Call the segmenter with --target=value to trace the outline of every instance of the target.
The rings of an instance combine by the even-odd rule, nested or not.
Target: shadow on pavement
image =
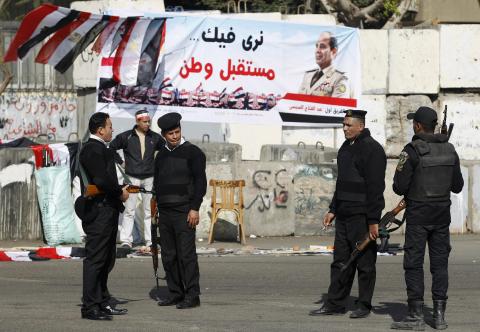
[[[348,296],[346,300],[346,306],[345,306],[347,311],[352,311],[356,309],[356,305],[355,304],[357,298],[356,298],[352,296]],[[326,301],[328,297],[328,293],[324,293],[319,300],[318,300],[313,303],[320,306],[320,307],[323,306]]]
[[[156,285],[155,287],[154,287],[150,290],[149,295],[150,298],[155,301],[158,301],[163,298],[167,298],[169,295],[168,287],[166,286],[161,286],[157,289]]]
[[[390,315],[394,322],[395,321],[400,321],[406,317],[408,313],[408,308],[406,304],[405,303],[387,302],[380,302],[378,306],[374,306],[372,310],[375,314],[382,315]]]

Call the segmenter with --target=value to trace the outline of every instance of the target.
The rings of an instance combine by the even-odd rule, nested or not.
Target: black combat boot
[[[392,322],[391,329],[403,330],[424,331],[425,329],[425,325],[423,311],[424,301],[409,301],[408,304],[409,309],[409,313],[407,317],[403,320],[399,322]]]
[[[442,330],[447,329],[448,326],[445,320],[446,301],[444,300],[434,300],[433,303],[434,306],[433,311],[433,327],[438,330]]]

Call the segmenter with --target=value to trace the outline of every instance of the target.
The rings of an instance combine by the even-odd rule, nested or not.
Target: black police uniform
[[[94,184],[104,193],[89,202],[90,218],[82,218],[82,226],[86,236],[85,250],[86,256],[83,262],[83,301],[82,312],[87,312],[91,310],[96,310],[109,305],[110,295],[107,285],[108,275],[114,266],[116,254],[116,239],[119,213],[123,211],[124,207],[120,199],[122,193],[122,189],[118,182],[114,161],[114,152],[108,149],[104,143],[91,137],[80,151],[80,163],[90,184]]]
[[[186,220],[190,210],[199,210],[205,194],[207,183],[205,170],[206,166],[206,158],[204,153],[196,146],[188,142],[184,143],[171,149],[166,145],[160,149],[155,159],[154,189],[155,189],[159,214],[159,224],[161,255],[170,294],[171,303],[180,301],[185,298],[185,300],[197,299],[200,294],[198,262],[195,243],[195,228],[191,228]],[[158,119],[159,127],[163,130],[169,130],[180,126],[181,116],[177,113],[169,113]]]
[[[359,307],[370,311],[376,277],[376,265],[377,250],[375,242],[370,243],[358,258],[343,275],[340,270],[343,263],[348,260],[357,243],[361,241],[369,231],[369,224],[378,224],[385,204],[383,194],[385,186],[386,155],[381,145],[372,138],[368,129],[364,129],[352,144],[348,139],[343,144],[339,150],[337,158],[338,174],[334,196],[330,205],[330,211],[336,215],[335,228],[334,259],[331,265],[331,280],[326,305],[330,310],[340,311],[345,309],[345,301],[350,293],[356,270],[358,271],[359,294],[357,303]]]
[[[411,142],[405,146],[401,154],[394,177],[393,189],[396,194],[405,196],[406,204],[406,228],[404,250],[404,266],[408,301],[424,301],[424,277],[423,266],[426,242],[429,246],[430,268],[432,275],[432,296],[434,300],[447,300],[448,279],[448,260],[450,249],[449,225],[451,221],[450,210],[450,192],[460,193],[464,184],[460,168],[459,158],[452,144],[448,143],[448,136],[440,134],[419,134],[414,136]]]

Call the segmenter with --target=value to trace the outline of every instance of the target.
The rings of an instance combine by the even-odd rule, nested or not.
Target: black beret
[[[173,112],[165,114],[158,119],[157,123],[159,127],[162,131],[166,131],[180,127],[180,121],[182,118],[181,114],[174,112]]]
[[[360,110],[349,109],[344,111],[345,115],[345,117],[350,117],[364,119],[368,111]]]

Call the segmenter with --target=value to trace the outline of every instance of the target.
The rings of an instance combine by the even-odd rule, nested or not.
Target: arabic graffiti
[[[58,93],[48,94],[42,94],[34,92],[21,92],[19,93],[5,93],[0,96],[0,139],[14,139],[22,137],[28,137],[32,138],[41,135],[47,135],[58,140],[67,140],[70,133],[77,131],[77,103],[74,94],[67,94],[59,95]]]
[[[295,213],[297,221],[304,220],[321,220],[331,201],[335,188],[337,174],[336,167],[330,164],[320,165],[302,165],[297,171],[295,177]]]
[[[238,65],[232,64],[232,59],[228,59],[227,69],[220,69],[219,74],[220,78],[224,81],[228,81],[230,79],[235,80],[235,76],[264,77],[271,81],[275,79],[275,73],[273,69],[269,69],[252,66],[254,62],[243,59],[238,59]],[[182,78],[185,79],[192,73],[200,73],[203,69],[206,74],[204,77],[206,81],[213,75],[213,65],[206,62],[204,66],[200,61],[195,61],[195,57],[191,57],[190,64],[184,59],[184,66],[182,66],[179,73]]]
[[[293,180],[288,174],[286,169],[282,168],[274,172],[270,170],[258,170],[253,173],[252,179],[253,185],[257,190],[257,194],[245,208],[247,210],[253,207],[255,204],[259,212],[263,212],[270,209],[273,203],[276,208],[282,209],[287,208],[287,205],[289,197],[289,193],[286,185]]]

